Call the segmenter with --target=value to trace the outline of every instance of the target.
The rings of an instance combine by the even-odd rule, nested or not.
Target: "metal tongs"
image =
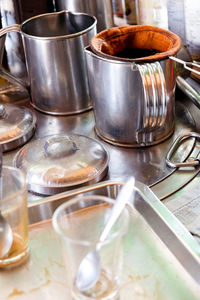
[[[199,69],[200,69],[200,63],[196,62],[197,61],[191,62],[186,62],[178,58],[171,56],[169,56],[170,59],[182,64],[184,67],[186,69],[192,72],[198,74],[196,75],[200,75],[200,71],[194,69],[191,67],[195,67]]]
[[[196,140],[200,140],[200,134],[199,134],[195,132],[189,132],[182,135],[178,136],[170,148],[167,154],[165,159],[168,166],[172,168],[185,167],[196,167],[200,165],[200,161],[199,154],[195,157],[188,157],[186,161],[180,162],[175,162],[171,160],[173,155],[183,141],[189,138],[195,138],[195,142]],[[192,151],[191,150],[189,155],[190,155]]]

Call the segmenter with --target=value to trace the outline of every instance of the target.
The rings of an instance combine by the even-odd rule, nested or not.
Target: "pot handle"
[[[3,36],[7,33],[12,32],[16,32],[21,33],[21,26],[18,24],[13,24],[1,29],[0,32],[1,43],[0,44],[0,55],[1,59],[3,57],[3,53],[4,49],[5,39],[3,39]],[[28,88],[27,84],[23,81],[21,79],[17,78],[5,70],[4,69],[1,64],[0,67],[0,76],[4,77],[7,80],[13,83],[13,84],[17,84],[21,86],[23,88],[27,90]]]
[[[163,126],[165,122],[167,113],[166,86],[164,74],[161,66],[159,62],[149,63],[141,65],[137,64],[136,66],[139,71],[142,81],[144,95],[143,112],[142,129],[137,132],[137,142],[141,144],[147,144],[152,143],[153,139],[153,132],[157,129]]]

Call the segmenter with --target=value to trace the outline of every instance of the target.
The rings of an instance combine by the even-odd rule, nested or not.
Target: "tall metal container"
[[[167,57],[170,55],[175,55],[178,51],[181,45],[179,37],[165,30],[151,26],[139,25],[141,26],[133,26],[117,27],[100,33],[91,40],[90,47],[85,48],[90,92],[91,98],[94,104],[95,126],[97,134],[103,139],[113,144],[128,147],[140,147],[154,145],[164,140],[172,134],[174,129],[174,106],[175,94],[174,96],[176,78],[174,62]],[[163,51],[154,55],[135,59],[118,57],[116,52],[132,47],[139,48],[145,47],[151,49],[163,49]]]
[[[103,30],[114,26],[113,16],[112,5],[112,0],[61,0],[55,0],[55,6],[57,11],[64,10],[64,9],[75,12],[82,12],[93,15],[97,18],[97,31],[99,32]]]
[[[89,95],[88,87],[87,74],[84,51],[84,47],[88,45],[90,40],[96,33],[96,18],[84,13],[74,13],[67,11],[63,11],[53,13],[38,15],[27,20],[20,25],[16,24],[12,25],[0,30],[0,37],[12,31],[18,31],[22,36],[24,49],[26,57],[26,62],[28,70],[31,102],[34,107],[43,112],[61,115],[78,113],[90,109],[92,105]]]
[[[25,59],[23,49],[21,38],[19,34],[13,32],[8,34],[7,35],[5,41],[5,53],[3,48],[1,52],[1,64],[3,59],[4,65],[9,71],[13,75],[24,79],[27,75],[25,63]],[[16,0],[17,1],[11,0],[0,0],[0,11],[1,23],[1,27],[4,28],[10,25],[22,22],[22,13],[21,8],[20,1]],[[1,38],[1,47],[4,47],[4,38]],[[4,52],[4,57],[3,56]]]

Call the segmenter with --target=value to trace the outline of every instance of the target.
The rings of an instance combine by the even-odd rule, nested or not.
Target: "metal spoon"
[[[10,226],[3,216],[2,215],[0,210],[0,258],[3,258],[9,251],[12,245],[13,241],[13,237],[12,230]],[[2,160],[2,156],[1,145],[0,148],[0,202],[2,198]]]
[[[98,243],[95,250],[88,253],[83,259],[80,264],[75,281],[76,286],[80,291],[84,291],[89,289],[95,285],[98,280],[100,276],[101,270],[101,264],[100,257],[98,252],[101,246],[101,243],[105,240],[109,233],[112,227],[117,220],[133,192],[135,184],[135,180],[132,176],[122,188],[116,200],[112,210],[108,221],[101,235]]]

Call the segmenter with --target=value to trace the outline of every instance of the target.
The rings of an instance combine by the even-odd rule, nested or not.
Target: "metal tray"
[[[124,264],[121,281],[121,295],[120,300],[127,300],[134,299],[138,300],[155,299],[184,300],[199,299],[200,291],[200,283],[198,282],[200,269],[199,264],[199,259],[197,255],[200,250],[198,245],[189,233],[155,196],[147,186],[137,182],[136,186],[146,199],[143,203],[139,200],[135,201],[134,205],[140,213],[134,210],[134,217],[131,221],[130,227],[125,239]],[[61,256],[59,243],[52,227],[51,222],[52,215],[57,206],[75,196],[79,196],[83,194],[93,194],[106,195],[115,199],[122,184],[121,182],[106,181],[85,188],[81,188],[68,192],[45,198],[45,203],[42,199],[33,204],[29,204],[29,232],[30,258],[26,263],[15,269],[0,272],[1,292],[1,299],[44,299],[70,299],[69,291],[65,276],[65,268]],[[193,263],[186,263],[186,270],[178,261],[175,256],[171,253],[166,245],[170,246],[170,244],[178,246],[182,245],[184,254],[186,252],[185,260]],[[158,224],[156,218],[161,221],[156,229],[155,224]],[[196,269],[193,264],[194,261],[196,264]],[[174,236],[168,234],[171,232]]]

